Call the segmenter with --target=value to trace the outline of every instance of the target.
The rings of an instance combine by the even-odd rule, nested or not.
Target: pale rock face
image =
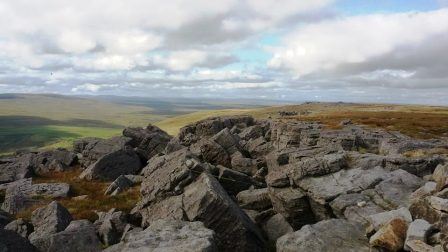
[[[398,219],[394,219],[383,225],[370,239],[369,243],[373,246],[386,249],[388,251],[399,251],[403,249],[404,244],[408,227],[408,223],[404,220],[399,218]]]

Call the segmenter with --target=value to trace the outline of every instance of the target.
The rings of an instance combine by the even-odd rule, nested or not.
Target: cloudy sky
[[[310,100],[335,101],[390,102],[448,104],[448,0],[221,0],[217,1],[201,0],[1,0],[0,8],[0,93],[12,92],[110,95],[128,95],[166,97],[259,98],[299,101]]]

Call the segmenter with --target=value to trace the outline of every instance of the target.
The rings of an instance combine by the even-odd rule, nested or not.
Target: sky
[[[112,95],[158,97],[265,99],[292,101],[331,101],[434,104],[448,105],[448,0],[167,0],[39,0],[1,0],[0,8],[0,93],[55,93],[69,95]]]

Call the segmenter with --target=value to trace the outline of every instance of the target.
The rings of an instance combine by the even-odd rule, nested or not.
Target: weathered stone
[[[385,168],[392,171],[400,169],[421,177],[425,175],[432,174],[434,170],[441,161],[439,158],[434,157],[412,158],[405,157],[396,155],[398,156],[386,156],[385,164]]]
[[[371,237],[369,242],[373,246],[383,248],[389,251],[399,251],[403,249],[404,244],[406,236],[406,232],[408,228],[408,223],[402,219],[398,218],[399,219],[394,219],[390,221],[382,227]]]
[[[227,167],[231,167],[231,157],[222,146],[215,142],[209,139],[205,138],[190,146],[191,152],[197,156],[202,158],[206,162],[216,165],[222,165]]]
[[[33,232],[33,226],[29,223],[25,221],[21,218],[18,219],[13,221],[6,225],[4,228],[5,229],[13,231],[25,238],[28,238],[29,234]]]
[[[259,163],[257,160],[244,157],[240,152],[235,152],[231,157],[231,167],[232,169],[250,176],[252,176],[258,171],[259,167]]]
[[[13,231],[4,229],[0,229],[0,251],[5,252],[25,251],[28,252],[38,252],[38,250],[25,238]]]
[[[61,205],[55,201],[54,201],[45,207],[39,208],[32,212],[31,221],[34,227],[34,232],[29,235],[30,240],[34,245],[34,240],[62,231],[67,227],[72,220],[72,217],[66,208]]]
[[[408,224],[412,222],[412,218],[411,214],[408,209],[403,207],[403,208],[398,209],[380,213],[368,216],[367,219],[369,223],[369,227],[367,228],[367,232],[369,233],[373,231],[377,231],[382,227],[384,226],[392,220],[397,219],[401,219],[407,223]]]
[[[121,243],[117,244],[106,249],[104,252],[135,251],[186,251],[209,252],[217,251],[214,233],[213,231],[204,227],[203,223],[198,221],[194,222],[190,222],[169,220],[158,220],[146,229],[143,231],[128,233]]]
[[[437,183],[437,191],[441,191],[443,189],[447,186],[448,186],[448,164],[444,165],[438,165],[434,171],[433,175],[432,176],[433,180]]]
[[[264,242],[262,237],[257,228],[247,216],[232,200],[226,193],[223,188],[219,185],[218,181],[208,174],[204,173],[198,177],[196,181],[185,188],[183,203],[185,214],[190,221],[197,220],[203,221],[205,226],[215,231],[217,238],[217,243],[218,249],[223,250],[233,249],[239,251],[259,251],[264,249]]]
[[[306,195],[300,189],[290,188],[269,188],[269,195],[272,202],[273,207],[276,212],[282,214],[291,225],[296,230],[303,226],[303,225],[313,223],[315,219]]]
[[[126,177],[124,175],[120,175],[117,179],[112,182],[106,190],[105,193],[105,195],[110,195],[108,194],[115,195],[124,191],[131,187],[134,183]]]
[[[341,194],[346,193],[353,193],[360,192],[367,189],[375,187],[380,182],[388,176],[388,172],[380,167],[376,167],[367,171],[359,168],[347,170],[342,170],[332,174],[320,177],[311,177],[305,178],[298,182],[299,187],[303,188],[316,202],[323,204],[332,200]]]
[[[53,150],[42,152],[35,155],[34,160],[34,165],[33,169],[35,174],[42,174],[47,173],[51,171],[64,171],[68,169],[76,163],[78,158],[76,154],[72,152],[65,149],[56,149]]]
[[[430,196],[429,199],[430,206],[437,210],[445,212],[448,212],[448,199],[445,199],[433,196]]]
[[[297,185],[302,178],[310,176],[320,176],[330,174],[346,168],[348,167],[347,160],[347,156],[343,153],[337,153],[335,154],[331,154],[325,155],[321,157],[305,158],[295,164],[290,171],[290,177],[294,182]]]
[[[408,249],[408,251],[415,252],[443,252],[443,250],[444,249],[440,248],[433,247],[421,241],[417,240],[412,240],[407,243]]]
[[[369,225],[368,220],[368,216],[369,216],[381,213],[385,211],[385,210],[371,201],[367,201],[365,205],[363,206],[355,205],[357,206],[349,206],[345,209],[344,214],[344,218],[351,222],[358,223],[362,224],[364,226],[368,226]]]
[[[30,154],[25,154],[18,157],[8,159],[0,162],[0,184],[12,182],[17,180],[31,177],[33,175],[33,171],[35,154],[29,153]]]
[[[141,172],[144,177],[141,187],[141,192],[144,199],[144,205],[154,201],[159,198],[163,199],[167,196],[183,193],[183,188],[196,178],[205,168],[199,160],[186,149],[183,149],[163,156],[157,156],[149,160],[148,164]]]
[[[424,184],[424,181],[418,177],[403,170],[395,170],[387,175],[388,177],[375,186],[374,192],[383,200],[390,204],[392,208],[395,208],[403,206],[408,207],[411,205],[411,194],[420,187]]]
[[[264,136],[265,133],[262,126],[258,125],[253,125],[255,126],[252,126],[245,128],[238,134],[241,139],[246,140],[255,139]]]
[[[248,189],[252,186],[259,184],[253,179],[245,174],[227,168],[222,166],[218,166],[219,170],[218,180],[224,189],[231,195],[236,195],[240,192]]]
[[[408,246],[409,242],[418,240],[419,241],[426,242],[428,233],[429,233],[432,227],[432,225],[425,220],[421,219],[416,219],[410,224],[408,229],[407,231],[405,245],[405,250],[410,251],[412,247]]]
[[[239,192],[237,195],[237,198],[240,206],[244,209],[249,209],[262,211],[272,207],[272,205],[267,188],[264,188],[260,189],[251,189]]]
[[[133,150],[126,148],[128,149],[120,149],[116,151],[111,152],[101,157],[94,163],[85,169],[80,176],[80,178],[90,180],[96,179],[106,181],[112,181],[121,175],[131,174],[135,174],[139,172],[141,168],[141,162],[139,157],[135,154]]]
[[[130,141],[131,146],[135,147],[137,154],[145,160],[148,160],[154,156],[164,152],[167,145],[171,138],[168,134],[159,128],[153,125],[149,124],[145,129],[141,128],[127,128],[123,130],[123,135],[132,139],[131,143]]]
[[[94,225],[87,220],[77,220],[71,222],[69,226],[63,231],[59,232],[55,234],[50,234],[46,236],[39,238],[33,241],[35,245],[40,251],[57,252],[61,251],[74,252],[82,251],[89,252],[97,252],[101,251],[101,244],[96,235]]]
[[[276,214],[268,219],[262,224],[262,228],[267,237],[268,237],[269,241],[274,241],[274,242],[280,237],[288,233],[290,233],[294,231],[292,227],[291,226],[281,214]]]
[[[410,195],[410,198],[411,202],[425,197],[433,194],[436,193],[436,189],[437,185],[435,182],[426,182],[425,185],[424,185],[415,191]]]
[[[74,142],[74,148],[75,152],[82,153],[82,160],[81,164],[85,167],[87,167],[94,163],[99,159],[105,155],[116,151],[125,149],[128,145],[129,147],[132,139],[125,137],[114,137],[109,139],[89,138],[82,139]]]
[[[14,214],[21,210],[26,208],[39,201],[39,200],[34,198],[45,197],[53,198],[68,197],[70,190],[70,186],[65,183],[52,183],[32,184],[32,178],[22,179],[8,184],[5,195],[5,199],[2,205],[2,209],[12,214]]]
[[[252,139],[248,140],[244,145],[244,148],[249,154],[252,158],[263,158],[269,153],[274,150],[273,146],[272,146],[271,142],[265,141],[267,140],[263,137],[258,137],[260,138]]]
[[[365,205],[363,206],[358,206],[359,201],[360,202],[364,202],[369,201],[369,198],[365,195],[358,193],[353,193],[349,194],[343,194],[339,195],[336,199],[331,202],[330,205],[332,209],[334,214],[339,218],[343,218],[344,216],[344,212],[347,208],[352,206],[365,207]]]
[[[219,132],[210,139],[215,142],[221,146],[225,151],[231,155],[240,150],[241,148],[239,145],[239,137],[236,135],[231,134],[228,128],[225,128]]]
[[[346,252],[370,252],[376,250],[369,247],[368,239],[364,235],[364,231],[361,225],[350,223],[348,221],[339,219],[328,220],[322,221],[312,225],[307,225],[303,227],[298,231],[284,235],[277,240],[276,248],[278,252],[312,251],[323,251]]]
[[[95,226],[97,226],[97,231],[99,235],[100,239],[104,245],[109,246],[115,244],[119,242],[124,232],[127,222],[127,215],[123,212],[112,208],[109,212],[105,213],[98,213],[99,219],[95,222]]]

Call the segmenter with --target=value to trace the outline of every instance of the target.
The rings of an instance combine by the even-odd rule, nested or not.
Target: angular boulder
[[[153,125],[149,124],[145,129],[141,128],[127,128],[123,130],[123,135],[132,139],[131,146],[135,147],[137,154],[145,160],[148,160],[154,156],[164,152],[167,145],[171,138],[168,134],[159,128]]]
[[[369,242],[372,246],[382,248],[393,252],[397,251],[401,251],[403,248],[406,236],[406,232],[408,228],[408,223],[402,219],[394,219],[390,221],[382,227],[371,237]]]
[[[194,222],[190,222],[170,220],[159,220],[154,222],[151,226],[142,231],[130,232],[124,237],[123,241],[104,250],[104,252],[137,251],[186,251],[209,252],[217,251],[216,243],[216,239],[213,231],[203,226],[205,225],[198,221]]]
[[[41,238],[34,242],[35,246],[41,251],[54,252],[64,251],[71,252],[77,252],[81,251],[86,252],[98,252],[102,250],[102,246],[96,235],[94,225],[87,220],[77,220],[71,222],[66,229],[62,231],[55,234],[51,234]]]
[[[57,233],[64,230],[70,223],[73,219],[68,210],[61,205],[55,201],[54,201],[45,207],[39,208],[33,211],[31,218],[31,221],[34,227],[34,231],[29,236],[30,241],[34,244],[40,242],[39,240],[49,235]]]
[[[303,227],[298,231],[284,235],[277,240],[276,246],[277,252],[313,251],[355,252],[370,252],[375,250],[370,248],[368,240],[361,225],[348,222],[348,221],[340,219],[333,219],[322,221],[312,225],[307,225]]]
[[[120,149],[109,153],[99,158],[96,162],[92,164],[88,167],[81,173],[80,178],[88,180],[92,180],[113,181],[121,175],[132,174],[136,174],[141,170],[142,166],[140,159],[135,153],[134,151],[128,148]]]

